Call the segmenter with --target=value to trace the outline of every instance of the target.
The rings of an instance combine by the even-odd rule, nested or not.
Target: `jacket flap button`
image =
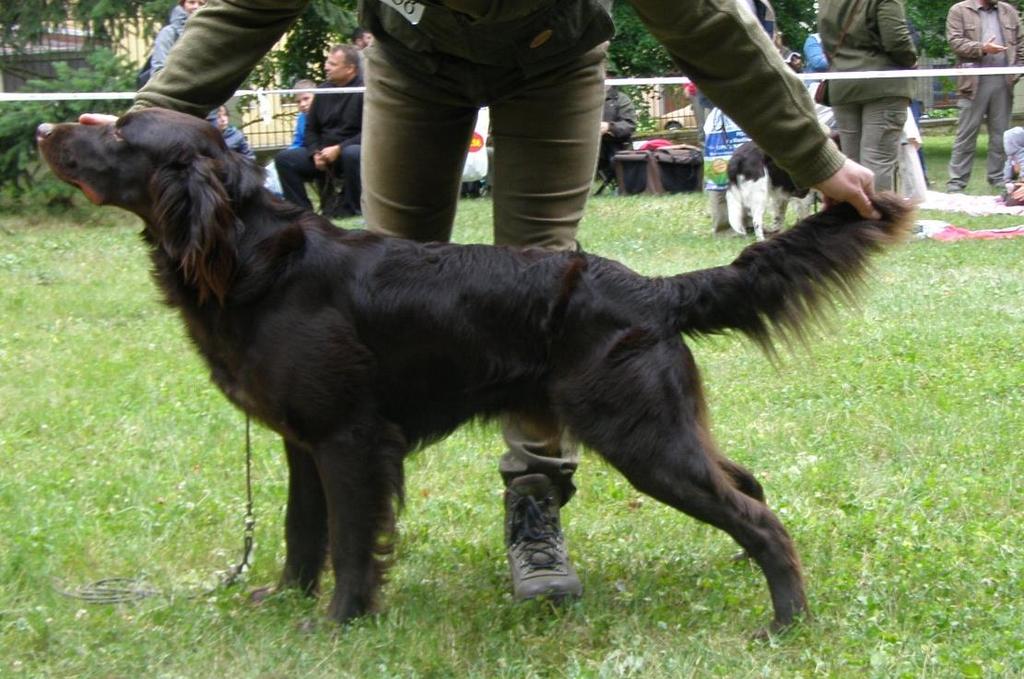
[[[536,35],[531,42],[529,46],[532,49],[540,47],[548,41],[552,35],[553,31],[550,29],[545,29]]]

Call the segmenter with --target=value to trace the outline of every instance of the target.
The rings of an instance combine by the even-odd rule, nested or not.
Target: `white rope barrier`
[[[795,74],[802,80],[843,80],[905,78],[927,78],[945,76],[976,75],[1024,75],[1024,66],[1002,67],[949,68],[845,72],[801,73]],[[0,93],[0,103],[54,101],[133,100],[137,94],[133,92],[104,92]],[[352,93],[365,91],[364,87],[309,88],[244,89],[236,91],[235,96],[256,96],[262,109],[268,107],[266,97],[273,95],[291,95],[304,92],[325,93]],[[655,85],[684,85],[692,81],[686,76],[673,77],[627,78],[608,78],[605,83],[615,86]]]
[[[925,78],[947,76],[974,75],[1024,75],[1024,66],[1014,66],[1012,67],[971,67],[898,70],[888,70],[844,72],[796,73],[797,77],[803,80],[847,80],[901,78]],[[691,79],[684,77],[665,77],[663,78],[613,78],[606,80],[607,84],[618,86],[672,84],[687,84]]]

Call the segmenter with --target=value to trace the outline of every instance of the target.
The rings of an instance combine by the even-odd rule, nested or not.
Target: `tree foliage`
[[[14,0],[9,2],[0,3],[0,44],[9,49],[20,50],[36,41],[54,26],[60,26],[71,20],[81,25],[97,45],[122,38],[130,26],[129,19],[142,18],[152,34],[167,20],[173,2],[169,0]]]
[[[155,32],[167,19],[170,2],[166,0],[17,0],[0,4],[0,45],[17,49],[39,37],[48,26],[57,25],[71,19],[80,23],[98,40],[120,39],[126,28],[126,19],[142,17],[150,31]],[[356,24],[355,0],[314,0],[293,31],[286,47],[272,54],[256,74],[263,84],[276,72],[286,82],[320,70],[324,50],[331,42],[344,41]],[[612,71],[621,75],[664,75],[674,68],[664,50],[649,34],[636,16],[628,2],[616,0],[613,8],[618,32],[611,45],[610,64]],[[908,17],[922,34],[922,51],[931,56],[949,55],[943,30],[949,3],[932,0],[905,0]],[[773,0],[779,27],[789,48],[799,49],[808,33],[815,31],[816,21],[814,4],[805,0]],[[1015,6],[1020,0],[1010,0]]]
[[[672,73],[675,68],[667,52],[650,34],[629,3],[618,0],[613,4],[613,17],[615,25],[615,35],[609,46],[608,71],[610,75],[622,77],[641,77],[660,76]]]
[[[168,19],[173,0],[17,0],[0,4],[0,45],[15,52],[21,51],[38,40],[54,27],[63,25],[70,20],[82,26],[94,46],[105,46],[124,37],[129,29],[134,28],[135,20],[141,19],[145,35],[152,37]],[[322,64],[325,51],[331,43],[345,42],[357,23],[356,0],[313,0],[290,34],[284,47],[271,53],[254,73],[254,84],[267,86],[278,76],[282,82],[290,82],[299,77],[323,77]]]
[[[64,25],[70,18],[86,29],[89,68],[74,69],[64,64],[57,65],[54,79],[37,78],[26,83],[26,91],[124,91],[132,88],[136,65],[114,56],[108,47],[142,19],[145,34],[152,36],[167,20],[172,0],[16,0],[0,3],[0,44],[9,54],[24,51],[54,26]],[[248,85],[260,87],[292,83],[303,76],[322,80],[324,54],[330,43],[345,42],[357,23],[356,0],[313,0],[283,46],[269,54],[252,73]],[[0,108],[0,183],[18,192],[32,182],[35,155],[32,130],[43,120],[70,120],[85,109],[117,111],[124,109],[123,101],[90,101],[29,104]],[[657,76],[677,74],[667,52],[653,39],[626,0],[615,0],[613,10],[617,30],[609,51],[609,74],[620,76]],[[945,19],[949,4],[926,0],[905,0],[908,17],[921,34],[923,53],[936,58],[950,55],[945,39]],[[779,28],[788,47],[799,51],[807,34],[816,30],[815,4],[804,0],[773,0]],[[1022,0],[1011,0],[1016,6]]]
[[[952,3],[942,3],[931,0],[907,0],[906,4],[907,18],[917,30],[921,38],[921,52],[924,56],[941,58],[951,56],[945,34],[945,26],[947,13]],[[1011,4],[1017,4],[1015,0],[1011,0]]]
[[[250,84],[261,87],[268,87],[274,84],[289,86],[302,77],[319,81],[325,78],[323,67],[325,54],[330,45],[349,41],[349,37],[358,24],[355,0],[314,0],[290,32],[284,46],[271,52],[256,68],[250,78]]]
[[[616,25],[616,35],[611,44],[609,62],[611,72],[623,76],[651,76],[672,74],[674,67],[666,52],[650,35],[628,3],[623,0],[616,0],[612,10]],[[920,33],[922,54],[931,57],[948,57],[950,53],[945,36],[945,22],[950,3],[931,0],[904,0],[908,19]],[[771,0],[776,14],[777,24],[786,46],[793,50],[800,50],[807,35],[817,30],[815,4],[806,0]],[[1020,0],[1005,0],[1016,6],[1020,6]]]
[[[10,55],[26,53],[45,39],[47,33],[71,20],[84,27],[87,38],[84,48],[87,65],[83,68],[74,68],[63,62],[54,63],[53,77],[30,76],[22,89],[26,92],[132,91],[138,66],[113,53],[109,47],[142,19],[145,35],[153,36],[167,20],[174,0],[24,0],[0,3],[0,43]],[[65,202],[71,194],[69,189],[40,170],[34,147],[34,130],[41,122],[71,120],[86,111],[119,113],[127,106],[125,100],[22,103],[0,107],[0,184],[8,198],[31,192],[33,202]],[[357,24],[355,0],[313,0],[283,46],[266,56],[250,77],[248,85],[262,87],[280,84],[290,84],[300,77],[322,80],[325,49],[334,42],[345,42]],[[5,66],[13,73],[17,60],[8,59]]]
[[[34,135],[36,127],[41,123],[74,120],[83,112],[118,113],[126,107],[123,100],[23,102],[14,107],[0,108],[0,181],[6,197],[17,197],[30,190],[35,203],[67,202],[74,191],[41,169],[35,147]],[[51,79],[37,79],[28,81],[26,90],[39,93],[75,91],[84,92],[105,92],[131,90],[134,78],[134,68],[107,48],[101,48],[88,53],[85,67],[75,69],[64,63],[54,64],[55,77]]]
[[[800,51],[808,34],[816,31],[816,25],[817,17],[814,3],[803,0],[771,0],[776,16],[777,31],[781,33],[782,43],[791,50]]]

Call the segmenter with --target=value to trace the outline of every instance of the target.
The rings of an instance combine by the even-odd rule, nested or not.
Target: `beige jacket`
[[[983,55],[982,46],[987,40],[987,36],[981,36],[982,26],[979,7],[983,0],[964,0],[950,7],[947,17],[946,30],[947,40],[956,57],[958,67],[980,66]],[[1003,33],[1003,43],[1006,47],[1007,65],[1012,66],[1024,64],[1024,44],[1019,37],[1020,24],[1018,12],[1014,6],[1006,2],[997,2],[997,10]],[[977,86],[978,76],[959,76],[957,84],[959,97],[973,99]],[[1007,75],[1007,84],[1012,86],[1019,76]]]

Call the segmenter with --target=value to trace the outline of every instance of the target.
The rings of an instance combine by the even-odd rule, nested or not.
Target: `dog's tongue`
[[[96,205],[101,205],[103,202],[103,197],[90,186],[82,182],[75,182],[76,186],[83,192],[90,202]]]

